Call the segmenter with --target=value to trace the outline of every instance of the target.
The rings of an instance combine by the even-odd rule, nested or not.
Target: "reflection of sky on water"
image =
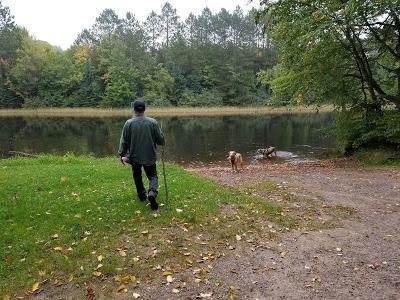
[[[228,151],[235,150],[242,153],[247,162],[253,161],[257,164],[256,149],[272,145],[278,148],[278,159],[290,160],[315,158],[334,149],[336,144],[331,138],[324,138],[321,129],[325,128],[333,122],[334,116],[331,112],[317,114],[297,114],[275,115],[200,117],[179,117],[157,118],[161,123],[167,139],[166,152],[167,159],[186,164],[196,162],[224,162]],[[121,130],[125,120],[124,118],[22,118],[0,118],[0,154],[4,157],[11,150],[33,153],[45,153],[62,154],[69,152],[99,156],[116,155]]]

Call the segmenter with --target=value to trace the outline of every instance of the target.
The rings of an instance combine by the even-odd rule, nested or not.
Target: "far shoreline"
[[[324,105],[326,106],[314,107],[297,106],[277,107],[266,106],[258,107],[173,107],[148,107],[145,115],[157,117],[194,116],[213,116],[236,115],[248,115],[271,114],[287,114],[306,113],[329,112],[335,111],[333,105]],[[4,118],[7,117],[120,117],[127,117],[132,115],[132,109],[128,108],[48,108],[26,109],[23,108],[19,109],[0,109],[0,117]]]

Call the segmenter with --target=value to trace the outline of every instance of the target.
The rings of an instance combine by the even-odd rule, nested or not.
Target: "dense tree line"
[[[271,69],[276,64],[276,51],[269,38],[263,34],[263,27],[255,23],[256,10],[249,11],[246,15],[239,6],[231,13],[224,9],[214,14],[206,7],[198,17],[190,13],[187,19],[181,21],[174,8],[168,3],[164,4],[160,13],[152,11],[144,22],[139,22],[132,13],[128,12],[124,18],[120,18],[112,9],[106,9],[99,15],[91,28],[85,29],[78,36],[73,46],[64,51],[45,42],[33,39],[28,32],[16,25],[8,8],[2,5],[0,1],[0,107],[45,107],[66,106],[70,107],[93,106],[119,107],[126,106],[134,99],[141,97],[153,105],[165,106],[170,105],[247,105],[264,103],[269,95],[270,89],[263,86],[257,76],[258,71]]]
[[[340,112],[339,116],[338,131],[343,139],[345,148],[349,150],[362,146],[387,144],[400,145],[400,0],[313,0],[307,1],[281,0],[275,1],[263,0],[261,9],[258,16],[267,20],[266,29],[273,39],[279,49],[279,63],[272,69],[259,71],[259,78],[265,86],[272,89],[271,102],[277,104],[309,104],[334,103]]]

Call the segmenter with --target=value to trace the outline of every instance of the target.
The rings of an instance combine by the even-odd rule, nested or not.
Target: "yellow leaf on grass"
[[[103,257],[104,256],[101,255],[97,256],[97,260],[100,261],[104,260],[103,259]]]
[[[32,291],[33,293],[37,291],[38,291],[39,287],[39,283],[34,283],[31,289],[31,293]]]
[[[127,256],[126,251],[127,250],[120,249],[119,251],[119,255],[122,257],[126,257]]]
[[[68,282],[70,282],[74,279],[74,275],[72,274],[71,273],[68,279]]]
[[[92,273],[94,276],[99,277],[103,274],[99,271],[96,271]]]
[[[63,251],[63,247],[58,246],[59,247],[52,248],[56,251]]]

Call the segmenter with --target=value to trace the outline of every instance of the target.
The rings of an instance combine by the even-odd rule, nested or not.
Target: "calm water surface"
[[[334,113],[312,114],[296,114],[243,116],[191,117],[170,117],[156,118],[162,126],[167,139],[166,156],[168,160],[184,164],[225,162],[225,158],[228,151],[235,150],[242,153],[246,162],[255,164],[259,161],[255,151],[257,148],[272,145],[279,149],[278,154],[279,159],[312,159],[333,151],[336,146],[336,142],[333,138],[324,137],[323,130],[334,121]],[[7,157],[10,150],[32,153],[41,153],[64,154],[68,152],[98,156],[116,155],[121,130],[126,118],[122,117],[112,118],[31,117],[15,117],[11,118],[0,118],[0,157]]]

